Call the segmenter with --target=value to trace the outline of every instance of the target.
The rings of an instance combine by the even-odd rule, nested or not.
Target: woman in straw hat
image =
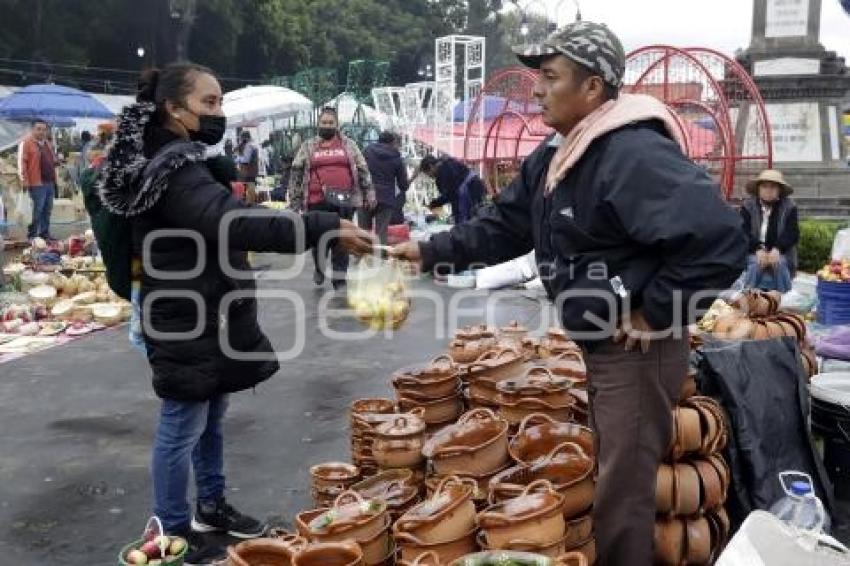
[[[744,279],[744,287],[778,291],[785,293],[791,289],[793,275],[796,270],[796,248],[799,238],[798,211],[790,197],[794,189],[786,182],[782,173],[776,170],[763,170],[758,177],[747,184],[746,189],[751,196],[743,204],[741,212],[749,239],[749,254],[747,270]]]

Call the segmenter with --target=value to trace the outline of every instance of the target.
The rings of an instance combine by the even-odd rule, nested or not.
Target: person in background
[[[224,144],[224,154],[228,157],[232,159],[234,158],[234,145],[232,139],[228,138]]]
[[[82,131],[80,138],[80,146],[78,151],[78,155],[73,166],[73,179],[75,184],[79,187],[82,173],[91,166],[90,152],[94,144],[91,133],[87,131]]]
[[[401,138],[392,132],[387,131],[380,134],[377,142],[370,145],[364,150],[363,154],[370,172],[375,190],[377,205],[373,208],[363,207],[358,212],[359,227],[368,231],[374,229],[381,244],[387,245],[388,229],[397,206],[398,193],[405,196],[409,186],[407,169],[400,152]]]
[[[793,277],[797,266],[797,247],[800,237],[797,208],[790,196],[794,189],[786,182],[782,173],[776,170],[763,170],[757,178],[747,183],[746,189],[750,197],[745,200],[740,210],[748,237],[749,253],[746,271],[744,275],[743,287],[777,291],[785,293],[791,290]]]
[[[741,218],[722,198],[716,182],[683,152],[680,126],[665,104],[648,95],[620,94],[627,60],[620,40],[604,25],[581,20],[556,31],[541,43],[516,50],[520,62],[540,72],[532,91],[542,111],[541,120],[555,131],[523,161],[520,171],[494,205],[482,209],[477,217],[425,241],[402,244],[391,251],[391,256],[419,263],[425,271],[463,270],[473,263],[498,264],[534,250],[542,282],[566,331],[581,344],[587,368],[590,417],[595,435],[598,470],[592,511],[599,566],[648,566],[654,563],[653,539],[656,517],[655,491],[658,468],[669,449],[672,432],[671,412],[688,372],[689,342],[686,326],[694,322],[697,309],[706,308],[744,270],[746,250]]]
[[[114,138],[115,124],[111,122],[106,122],[98,125],[97,130],[97,140],[94,145],[94,149],[105,152],[110,148]]]
[[[364,206],[375,208],[376,199],[369,170],[364,157],[355,142],[340,132],[337,111],[332,107],[326,107],[321,110],[318,120],[318,136],[302,143],[293,160],[289,184],[290,208],[299,213],[314,211],[329,211],[337,213],[342,219],[351,220],[356,210]],[[340,291],[345,288],[349,259],[348,253],[337,246],[331,250],[332,284],[335,290]],[[317,286],[322,286],[326,278],[325,272],[328,250],[313,248],[315,265],[314,282]]]
[[[56,187],[56,168],[57,159],[53,146],[48,139],[48,124],[42,120],[37,120],[32,123],[31,133],[20,143],[18,158],[19,173],[23,189],[27,190],[32,201],[32,223],[28,226],[27,235],[28,239],[39,237],[49,240],[53,239],[50,233],[50,223]]]
[[[486,193],[486,187],[476,172],[457,159],[446,156],[439,159],[428,154],[421,161],[419,171],[414,175],[414,179],[421,173],[433,178],[440,195],[429,203],[429,208],[439,208],[447,204],[451,204],[454,223],[459,224],[467,221],[474,217],[483,200]]]
[[[151,464],[155,515],[161,519],[166,534],[184,536],[189,542],[186,564],[208,564],[222,557],[221,539],[206,537],[204,533],[225,533],[238,538],[254,538],[265,532],[263,523],[235,509],[225,497],[223,422],[231,394],[257,387],[281,369],[272,347],[258,323],[254,280],[225,273],[225,264],[244,274],[249,268],[246,252],[257,251],[297,254],[333,233],[340,247],[357,255],[371,253],[374,239],[355,225],[329,212],[309,212],[302,217],[284,212],[258,217],[246,214],[259,208],[234,199],[226,180],[203,159],[208,147],[219,144],[226,128],[220,83],[209,69],[189,63],[178,63],[161,70],[148,68],[139,79],[138,103],[126,106],[122,112],[117,139],[100,178],[98,196],[109,213],[125,218],[132,231],[132,258],[140,284],[144,346],[152,372],[154,392],[162,399]],[[203,239],[204,247],[187,240],[185,236],[165,236],[163,231],[190,232]],[[196,498],[194,509],[189,505],[189,483],[193,469]],[[201,265],[200,274],[190,277],[173,276]],[[231,303],[226,299],[233,290],[247,293]],[[226,244],[219,234],[225,220],[229,229]],[[223,344],[248,357],[232,355]]]
[[[252,204],[256,202],[256,181],[259,174],[259,151],[256,145],[252,141],[251,133],[244,129],[240,134],[239,142],[234,151],[236,164],[239,172],[239,181],[245,183],[246,187],[246,202]]]

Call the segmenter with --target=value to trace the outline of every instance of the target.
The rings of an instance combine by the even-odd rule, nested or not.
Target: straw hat
[[[761,172],[757,178],[749,181],[746,185],[746,190],[750,195],[758,197],[758,187],[761,182],[772,182],[781,186],[781,197],[787,197],[793,193],[793,189],[786,181],[783,175],[779,170],[767,169]]]

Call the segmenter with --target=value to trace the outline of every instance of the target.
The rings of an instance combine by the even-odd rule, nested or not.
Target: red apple
[[[177,537],[172,540],[170,547],[169,546],[168,553],[172,555],[178,556],[185,550],[187,542],[182,538]]]
[[[128,564],[139,565],[144,565],[148,563],[148,558],[146,554],[142,551],[137,549],[133,549],[128,552],[125,559]]]
[[[148,541],[142,545],[141,550],[148,558],[156,558],[162,556],[162,552],[160,546],[156,542],[156,540],[152,541]]]
[[[155,539],[157,535],[156,531],[152,528],[146,531],[143,537],[144,542],[148,542],[153,540]]]

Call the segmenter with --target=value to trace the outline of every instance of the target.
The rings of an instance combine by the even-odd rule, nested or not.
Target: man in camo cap
[[[686,326],[696,319],[695,307],[706,308],[722,290],[727,288],[745,268],[747,247],[740,217],[722,200],[716,183],[681,152],[676,122],[662,103],[648,96],[621,94],[626,60],[620,41],[606,26],[590,22],[576,22],[552,34],[541,44],[516,50],[521,62],[541,72],[532,92],[540,106],[543,122],[557,132],[526,157],[516,178],[478,218],[431,237],[429,241],[403,244],[392,251],[393,256],[420,263],[425,271],[465,270],[472,263],[498,264],[534,250],[541,279],[566,331],[582,346],[587,372],[592,424],[596,434],[598,473],[592,512],[600,566],[648,566],[652,564],[656,476],[660,462],[666,456],[672,434],[671,410],[678,400],[688,369],[689,347]]]

